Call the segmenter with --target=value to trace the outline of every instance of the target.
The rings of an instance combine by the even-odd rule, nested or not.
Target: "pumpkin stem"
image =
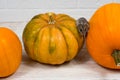
[[[113,57],[117,66],[120,66],[120,50],[114,50],[112,54]]]
[[[54,24],[55,22],[55,21],[52,15],[54,14],[51,12],[49,12],[48,15],[49,15],[49,19],[48,24]]]
[[[87,20],[83,17],[81,19],[80,17],[77,21],[77,26],[79,33],[81,33],[85,39],[86,35],[87,37],[87,33],[89,29],[89,24]]]

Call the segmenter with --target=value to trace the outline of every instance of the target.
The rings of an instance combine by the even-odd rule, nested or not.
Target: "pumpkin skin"
[[[64,14],[46,13],[45,14],[41,14],[34,16],[31,20],[26,26],[23,32],[23,40],[25,49],[30,58],[34,60],[43,63],[56,65],[54,64],[61,64],[67,61],[69,61],[73,59],[77,54],[80,48],[82,47],[83,43],[83,36],[79,34],[76,25],[76,20],[75,20],[69,16],[65,14]]]
[[[1,44],[0,49],[0,77],[6,77],[14,73],[18,68],[21,62],[22,52],[22,47],[20,41],[17,36],[13,31],[9,29],[4,27],[0,27],[0,46]]]
[[[111,4],[107,4],[101,7],[96,11],[92,17],[89,22],[90,26],[86,40],[87,47],[88,51],[93,59],[99,64],[104,67],[114,69],[120,69],[120,65],[116,65],[114,58],[112,55],[113,54],[115,50],[120,50],[120,14],[119,16],[120,10],[120,4],[116,3],[109,3]]]

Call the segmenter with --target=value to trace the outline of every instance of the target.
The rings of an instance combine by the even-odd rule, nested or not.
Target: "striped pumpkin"
[[[82,46],[83,44],[83,36],[79,34],[76,25],[76,20],[75,20],[69,16],[64,14],[46,13],[45,14],[41,14],[37,15],[31,19],[31,20],[26,26],[23,32],[23,40],[25,49],[30,58],[39,62],[49,64],[61,64],[67,61],[69,61],[73,59],[76,55]]]

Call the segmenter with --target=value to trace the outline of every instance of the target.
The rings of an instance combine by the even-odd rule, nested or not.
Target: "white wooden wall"
[[[41,13],[49,12],[64,13],[68,14],[72,16],[77,19],[78,18],[82,16],[83,17],[87,17],[85,18],[89,19],[95,10],[102,5],[107,4],[105,3],[116,2],[120,2],[120,0],[0,0],[0,22],[22,22],[30,20],[34,15]]]
[[[84,17],[89,20],[89,19],[96,10],[96,9],[105,4],[113,2],[120,2],[120,0],[0,0],[0,26],[4,26],[9,28],[13,30],[15,32],[16,32],[20,39],[21,41],[22,39],[22,33],[25,26],[30,19],[34,16],[41,13],[51,12],[60,13],[64,13],[69,15],[76,19],[81,18],[79,17]]]

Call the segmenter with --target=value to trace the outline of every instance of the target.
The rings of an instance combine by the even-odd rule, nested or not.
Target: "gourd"
[[[91,18],[89,22],[90,26],[87,36],[86,41],[88,51],[93,59],[99,64],[104,67],[114,69],[120,69],[120,13],[119,15],[120,11],[120,4],[118,3],[111,3],[107,4],[99,8],[94,14]]]
[[[0,27],[0,77],[5,77],[9,76],[15,72],[16,72],[16,71],[18,68],[21,62],[22,52],[22,47],[19,39],[15,33],[11,30],[7,28],[3,27]]]
[[[83,38],[82,34],[79,34],[77,29],[76,20],[69,16],[65,14],[57,14],[50,12],[51,13],[46,13],[37,15],[32,18],[28,23],[25,28],[23,32],[23,39],[24,47],[26,51],[26,52],[30,58],[41,63],[56,65],[57,64],[61,64],[67,61],[69,61],[73,59],[77,54],[81,48],[83,44]]]

